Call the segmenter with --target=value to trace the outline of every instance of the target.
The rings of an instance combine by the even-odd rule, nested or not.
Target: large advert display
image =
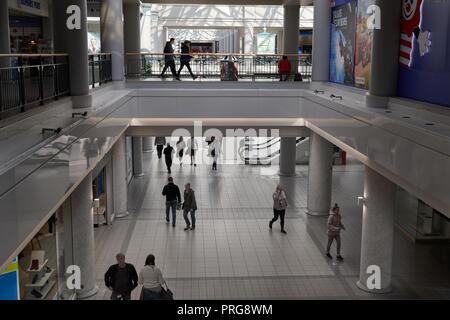
[[[442,105],[450,107],[450,60],[448,56],[450,49],[450,1],[420,0],[403,0],[400,45],[398,95],[400,96]]]
[[[348,85],[354,85],[354,66],[355,46],[356,12],[356,1],[352,1],[341,5],[337,6],[332,9],[331,41],[330,62],[330,81]]]
[[[368,11],[369,6],[373,4],[375,0],[359,0],[357,10],[356,44],[355,59],[355,86],[368,89],[370,81],[371,61],[372,40],[373,30],[368,28],[369,10]]]

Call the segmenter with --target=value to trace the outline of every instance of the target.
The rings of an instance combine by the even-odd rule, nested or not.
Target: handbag
[[[287,206],[287,202],[285,198],[283,198],[279,201],[280,203],[280,205],[282,209],[286,209],[288,205]]]
[[[211,152],[211,157],[215,157],[216,155],[215,149],[214,148]]]
[[[182,204],[183,203],[179,202],[178,201],[176,209],[178,210],[182,210]]]
[[[165,285],[167,289],[166,289],[162,286],[160,295],[160,299],[163,300],[174,300],[173,296],[173,292],[170,290],[166,282],[164,282]]]

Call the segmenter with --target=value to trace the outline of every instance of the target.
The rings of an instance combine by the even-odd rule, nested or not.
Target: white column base
[[[87,292],[83,293],[84,292],[78,293],[77,291],[76,299],[78,299],[79,300],[88,298],[97,294],[99,290],[99,288],[96,284],[95,287],[91,290]]]
[[[356,286],[361,290],[369,293],[382,294],[388,293],[392,292],[392,286],[386,287],[388,288],[376,289],[369,289],[359,281],[357,281]]]
[[[85,108],[91,108],[93,105],[93,99],[92,95],[84,95],[82,96],[72,96],[72,106],[74,109]]]

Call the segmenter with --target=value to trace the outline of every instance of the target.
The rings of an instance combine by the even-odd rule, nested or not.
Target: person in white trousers
[[[186,144],[182,136],[181,137],[180,135],[179,140],[176,145],[177,151],[177,156],[180,162],[180,166],[182,166],[182,162],[186,146]]]

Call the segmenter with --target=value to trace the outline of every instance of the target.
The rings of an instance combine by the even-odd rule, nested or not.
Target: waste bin
[[[225,56],[220,62],[221,66],[221,81],[238,81],[238,63],[234,57]]]

